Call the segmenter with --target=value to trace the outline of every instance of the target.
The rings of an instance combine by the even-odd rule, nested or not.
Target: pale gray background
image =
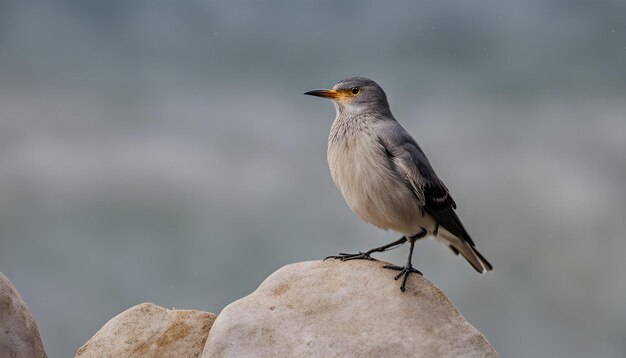
[[[219,312],[226,304],[251,292],[269,273],[287,263],[318,259],[341,250],[356,251],[389,242],[398,236],[363,224],[352,214],[331,182],[325,161],[326,138],[334,113],[331,103],[300,95],[306,90],[328,87],[346,76],[363,75],[375,79],[387,90],[394,114],[421,144],[458,203],[460,215],[482,251],[495,264],[495,273],[479,276],[464,261],[432,242],[419,243],[415,258],[418,268],[447,293],[467,319],[484,333],[503,357],[626,357],[626,245],[625,230],[626,135],[626,3],[622,0],[438,1],[258,1],[0,1],[0,268],[12,281],[32,308],[50,358],[69,356],[112,316],[140,302]],[[407,248],[383,256],[388,260],[403,263]]]

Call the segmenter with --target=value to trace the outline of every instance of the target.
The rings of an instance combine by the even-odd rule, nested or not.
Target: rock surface
[[[4,274],[0,273],[0,357],[15,358],[34,358],[47,357],[45,353],[38,329],[30,311],[20,295],[15,288]]]
[[[229,305],[221,312],[210,331],[202,357],[299,357],[303,356],[330,357],[498,357],[496,351],[482,334],[462,317],[441,290],[422,277],[411,274],[404,294],[399,289],[400,282],[392,280],[396,273],[382,268],[385,263],[378,261],[348,261],[328,260],[293,264],[283,267],[266,279],[255,292]]]
[[[109,321],[86,343],[78,350],[75,357],[182,357],[197,357],[201,354],[209,331],[215,319],[215,314],[200,311],[168,309],[149,303],[144,303],[133,307],[116,316]]]

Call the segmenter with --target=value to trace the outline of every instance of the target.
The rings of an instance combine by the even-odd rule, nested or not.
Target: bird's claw
[[[366,252],[360,252],[356,254],[340,253],[337,255],[329,256],[324,259],[324,261],[328,259],[338,259],[342,261],[357,260],[368,260],[372,261],[377,260],[370,256],[370,253]]]
[[[404,266],[387,265],[382,267],[384,268],[399,271],[401,272],[397,275],[396,275],[394,279],[397,280],[401,277],[404,276],[400,288],[402,292],[405,292],[407,279],[411,273],[415,273],[421,276],[422,274],[420,271],[412,267],[412,265]]]

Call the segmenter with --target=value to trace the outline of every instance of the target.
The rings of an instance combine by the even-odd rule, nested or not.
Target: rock
[[[149,303],[143,303],[128,309],[110,320],[86,343],[77,352],[75,357],[196,357],[200,356],[210,329],[216,316],[211,313],[201,311],[168,309]]]
[[[221,312],[210,331],[202,357],[300,357],[304,356],[331,357],[498,357],[497,353],[484,336],[461,316],[442,291],[421,276],[411,275],[404,293],[399,290],[400,283],[392,278],[396,273],[381,267],[386,263],[378,261],[348,261],[328,260],[293,264],[281,268],[265,280],[255,292],[229,305]]]
[[[45,353],[38,329],[30,311],[26,304],[15,288],[5,275],[0,272],[0,357],[21,358],[34,358],[47,357]]]

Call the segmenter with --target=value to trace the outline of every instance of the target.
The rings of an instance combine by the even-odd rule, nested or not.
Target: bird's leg
[[[400,287],[401,291],[404,292],[406,287],[406,283],[408,276],[412,273],[416,273],[422,276],[421,272],[416,269],[412,267],[412,256],[415,243],[417,240],[423,237],[427,234],[426,230],[422,230],[421,232],[413,236],[409,239],[410,243],[410,249],[409,254],[406,261],[405,266],[387,265],[382,267],[393,270],[400,271],[399,275],[396,275],[394,279],[397,280],[401,277],[403,277],[402,283]]]
[[[410,240],[410,249],[408,257],[405,266],[400,266],[390,265],[382,266],[385,268],[395,270],[401,272],[393,279],[397,280],[401,277],[403,277],[402,283],[400,287],[401,291],[404,292],[406,287],[406,282],[410,273],[416,273],[420,275],[422,273],[413,267],[411,262],[413,250],[415,244],[415,240]]]
[[[380,247],[374,248],[365,252],[360,252],[356,254],[339,253],[339,255],[331,256],[326,257],[324,260],[331,258],[335,259],[339,259],[343,261],[354,260],[358,259],[369,260],[376,260],[370,256],[372,253],[379,252],[384,252],[391,249],[396,248],[393,246],[399,246],[403,244],[407,241],[407,237],[403,237],[389,244]]]

